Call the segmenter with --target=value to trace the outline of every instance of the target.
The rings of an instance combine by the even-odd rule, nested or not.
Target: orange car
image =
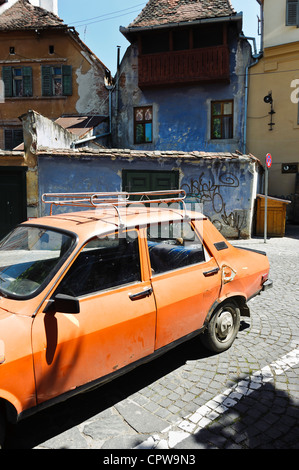
[[[250,316],[247,301],[270,286],[268,260],[265,254],[233,247],[201,213],[185,211],[183,191],[145,194],[153,204],[132,203],[127,194],[100,194],[44,195],[43,201],[58,205],[72,205],[77,207],[76,212],[48,216],[21,224],[0,242],[0,443],[4,438],[5,423],[7,419],[16,421],[38,410],[83,390],[105,382],[158,355],[199,333],[203,343],[211,350],[220,352],[230,347],[239,330],[240,315]],[[175,208],[159,204],[164,201],[177,204]],[[88,211],[77,206],[93,206]]]

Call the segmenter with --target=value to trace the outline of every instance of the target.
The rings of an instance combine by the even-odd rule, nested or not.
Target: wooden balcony
[[[198,49],[141,55],[139,57],[139,88],[167,85],[175,85],[191,83],[224,81],[229,82],[230,73],[229,72],[229,50],[228,46],[223,46],[210,47],[202,49]]]

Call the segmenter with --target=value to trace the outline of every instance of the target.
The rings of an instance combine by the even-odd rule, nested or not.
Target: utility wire
[[[95,23],[102,21],[106,21],[115,18],[140,11],[139,7],[137,11],[136,8],[141,6],[145,4],[147,2],[142,2],[144,3],[137,4],[131,7],[115,11],[87,19],[75,21],[76,22],[68,22],[76,26],[77,24],[77,26],[81,23],[83,23],[83,25],[87,25]],[[110,16],[112,15],[117,15],[115,16]],[[97,20],[98,21],[93,21],[93,20]]]

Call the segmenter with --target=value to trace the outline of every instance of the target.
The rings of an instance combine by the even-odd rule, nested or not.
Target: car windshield
[[[41,227],[24,225],[18,227],[0,242],[0,295],[19,299],[30,298],[36,295],[53,276],[62,264],[67,254],[75,241],[74,237],[68,234]]]

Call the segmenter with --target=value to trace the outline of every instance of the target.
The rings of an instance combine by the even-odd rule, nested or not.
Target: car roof
[[[60,230],[67,230],[81,236],[89,237],[93,234],[104,234],[122,228],[131,228],[153,224],[185,219],[187,218],[198,219],[207,219],[202,213],[182,210],[157,207],[146,207],[138,206],[121,207],[116,210],[115,208],[99,208],[88,210],[62,213],[50,215],[27,221],[26,224],[51,227]]]

